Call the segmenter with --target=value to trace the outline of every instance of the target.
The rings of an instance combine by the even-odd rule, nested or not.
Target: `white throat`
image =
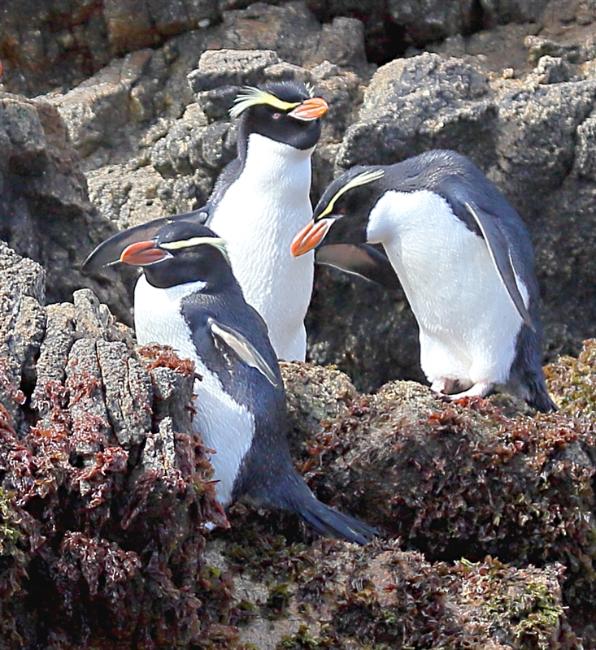
[[[311,180],[311,150],[300,150],[257,134],[250,134],[248,141],[244,167],[238,179],[231,185],[218,205],[209,224],[217,234],[226,239],[234,273],[243,291],[245,298],[260,314],[267,324],[272,344],[279,358],[290,360],[304,360],[306,351],[306,336],[303,323],[311,297],[314,271],[314,252],[296,259],[290,255],[290,245],[295,233],[311,220],[312,210],[309,196]]]

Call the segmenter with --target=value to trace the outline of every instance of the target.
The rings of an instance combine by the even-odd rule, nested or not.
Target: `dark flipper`
[[[202,225],[209,218],[209,212],[206,207],[187,213],[156,219],[127,229],[112,236],[97,246],[86,259],[81,267],[84,272],[91,272],[96,271],[103,267],[117,263],[123,250],[129,245],[138,241],[151,240],[163,225],[181,219],[191,221],[195,220]]]
[[[488,250],[499,276],[523,322],[534,331],[535,329],[532,319],[526,307],[518,286],[509,245],[507,240],[494,217],[474,203],[465,202],[465,206],[476,222],[487,245]]]
[[[340,512],[319,501],[307,486],[300,475],[293,473],[286,479],[280,493],[280,499],[275,505],[296,513],[320,535],[342,539],[362,545],[372,540],[379,533],[376,529],[365,523],[355,518]]]
[[[315,260],[316,264],[330,266],[381,285],[389,289],[395,289],[400,286],[398,278],[388,258],[380,251],[368,244],[331,244],[322,246],[316,251]]]

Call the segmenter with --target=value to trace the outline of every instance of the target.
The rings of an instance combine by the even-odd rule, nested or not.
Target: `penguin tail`
[[[362,545],[366,544],[378,535],[378,531],[373,527],[349,515],[343,513],[319,501],[307,486],[299,475],[294,475],[292,483],[292,490],[285,491],[282,507],[297,514],[318,533],[324,536],[337,538]]]
[[[544,413],[557,411],[558,408],[548,393],[544,379],[540,381],[531,381],[527,387],[528,393],[526,401],[529,405],[539,411]]]

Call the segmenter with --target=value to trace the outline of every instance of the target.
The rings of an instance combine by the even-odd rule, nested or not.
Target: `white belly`
[[[429,380],[451,378],[473,383],[481,382],[502,383],[507,379],[515,354],[515,341],[522,322],[493,264],[484,240],[472,233],[453,213],[445,200],[427,190],[413,193],[390,192],[383,196],[372,211],[368,229],[369,241],[382,243],[397,273],[420,328],[421,364]],[[520,288],[527,303],[527,292],[521,283]]]
[[[190,359],[194,362],[197,373],[202,376],[202,381],[196,380],[194,388],[195,396],[194,405],[196,412],[193,421],[193,428],[201,434],[204,444],[215,451],[211,459],[214,469],[214,477],[217,481],[216,492],[218,500],[224,506],[230,503],[235,480],[244,457],[251,447],[254,431],[254,417],[244,406],[236,402],[225,392],[217,376],[209,371],[196,354],[190,329],[181,315],[180,308],[182,298],[200,288],[203,283],[189,283],[167,289],[159,289],[148,285],[144,275],[138,280],[135,290],[135,301],[134,312],[137,341],[142,345],[157,343],[171,346],[183,358]]]
[[[296,259],[290,255],[290,245],[294,235],[313,217],[309,196],[311,177],[310,151],[301,151],[253,133],[249,140],[246,162],[241,177],[230,186],[216,209],[209,226],[227,242],[233,270],[248,303],[256,309],[266,322],[272,344],[278,357],[287,360],[304,360],[306,352],[306,336],[303,323],[312,293],[314,269],[314,252]]]

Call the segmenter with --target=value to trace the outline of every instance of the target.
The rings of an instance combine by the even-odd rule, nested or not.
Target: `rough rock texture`
[[[57,110],[45,102],[28,100],[22,97],[0,92],[0,141],[2,149],[0,160],[0,238],[22,255],[26,255],[42,264],[48,276],[47,291],[49,301],[65,300],[80,286],[92,286],[104,300],[108,300],[122,314],[126,313],[127,294],[121,281],[116,278],[107,286],[82,275],[78,267],[86,255],[109,231],[105,220],[88,201],[86,178],[78,168],[79,160],[70,143],[69,136]]]
[[[507,417],[494,401],[472,400],[463,405],[445,405],[420,386],[395,381],[374,397],[359,395],[342,372],[304,364],[284,364],[292,445],[300,467],[321,497],[378,524],[389,539],[360,548],[342,542],[316,541],[291,515],[257,514],[239,503],[232,514],[232,530],[215,502],[210,468],[199,440],[190,433],[190,408],[194,368],[164,347],[133,349],[130,330],[118,324],[90,290],[76,291],[73,302],[43,306],[43,271],[37,264],[17,256],[4,245],[0,249],[1,285],[10,289],[0,302],[0,340],[3,365],[0,400],[0,630],[7,647],[205,647],[240,648],[363,647],[579,647],[571,622],[587,637],[593,579],[591,563],[593,443],[588,417]],[[570,373],[568,359],[552,368],[556,396],[589,382],[593,366],[590,346]],[[202,525],[209,520],[225,527],[206,540]],[[403,545],[426,552],[403,551]]]
[[[315,200],[336,172],[358,162],[393,162],[431,147],[450,147],[470,155],[505,192],[527,223],[536,245],[538,273],[545,304],[544,313],[547,358],[559,352],[576,353],[594,318],[594,192],[594,102],[596,95],[593,30],[596,16],[588,3],[576,2],[566,8],[559,3],[527,2],[439,3],[421,3],[345,3],[305,4],[298,2],[253,5],[240,2],[220,4],[221,22],[174,36],[157,49],[140,49],[114,61],[66,94],[50,93],[46,99],[60,111],[86,172],[91,200],[115,230],[165,214],[195,209],[205,203],[219,170],[234,156],[236,132],[227,112],[240,86],[271,79],[296,78],[312,82],[332,106],[314,157],[313,196]],[[335,363],[352,376],[360,389],[374,389],[385,381],[399,377],[420,379],[416,325],[402,292],[392,294],[331,270],[320,270],[308,323],[311,359]],[[373,74],[364,50],[380,5],[402,31],[403,45],[426,43],[437,26],[452,36],[431,45],[437,54],[408,50],[412,57],[392,60]],[[106,272],[93,287],[110,286],[110,304],[120,317],[126,318],[126,293],[113,287],[119,276]],[[88,230],[95,244],[100,232]]]
[[[596,99],[596,76],[579,73],[568,80],[542,81],[537,70],[523,83],[493,79],[477,67],[457,59],[425,54],[413,58],[397,60],[378,69],[366,90],[359,120],[347,129],[335,162],[345,168],[364,163],[388,164],[431,148],[452,148],[470,156],[504,192],[520,212],[528,226],[536,248],[536,265],[544,303],[543,315],[548,353],[576,350],[579,341],[592,333],[590,328],[596,317],[593,283],[596,269],[592,252],[596,243],[595,185],[592,177],[593,109]],[[358,378],[363,367],[366,379],[359,379],[359,385],[368,389],[397,374],[416,377],[416,331],[403,294],[385,296],[361,282],[340,280],[340,289],[334,292],[329,272],[321,274],[310,318],[313,360],[335,362]],[[326,311],[330,296],[334,309]]]
[[[0,303],[0,629],[3,648],[65,647],[163,647],[173,638],[182,644],[206,643],[223,635],[219,622],[228,615],[227,587],[224,582],[202,582],[205,521],[227,522],[214,497],[211,468],[199,440],[190,434],[190,405],[194,376],[192,364],[178,360],[168,349],[144,348],[134,353],[130,331],[115,323],[109,312],[88,289],[75,292],[74,302],[43,307],[44,271],[30,260],[21,259],[2,243],[0,257],[3,294]]]
[[[18,252],[0,247],[0,647],[65,647],[354,648],[371,647],[586,648],[596,646],[594,601],[594,340],[586,342],[578,358],[563,356],[545,368],[550,388],[560,407],[559,414],[535,417],[520,403],[503,395],[450,406],[408,381],[388,384],[376,395],[362,395],[339,369],[285,363],[292,454],[320,497],[379,525],[387,537],[363,549],[339,542],[317,541],[293,516],[255,512],[238,503],[231,515],[232,528],[205,537],[202,523],[224,520],[213,499],[209,465],[188,424],[192,368],[166,350],[134,351],[131,334],[95,296],[127,320],[130,295],[116,272],[85,279],[76,267],[93,246],[115,229],[203,204],[221,167],[233,156],[236,134],[227,112],[240,86],[289,77],[312,82],[332,106],[314,157],[313,200],[338,171],[357,162],[391,162],[432,146],[452,147],[472,156],[519,208],[533,235],[545,305],[547,354],[577,352],[594,319],[594,271],[596,8],[592,0],[371,1],[363,0],[252,3],[248,0],[95,0],[48,2],[6,0],[0,7],[0,90],[45,96],[34,99],[0,93],[0,237]],[[311,356],[348,370],[359,389],[371,389],[398,377],[419,377],[416,327],[405,300],[331,271],[321,271],[308,324]]]
[[[375,524],[393,536],[398,535],[408,547],[423,551],[426,557],[440,560],[481,559],[486,553],[519,566],[529,562],[540,565],[557,560],[567,566],[566,599],[589,620],[594,613],[594,490],[596,440],[593,420],[584,400],[593,401],[594,358],[592,341],[576,363],[564,358],[548,370],[555,396],[567,396],[566,414],[527,416],[524,405],[500,395],[487,400],[473,398],[454,405],[435,397],[428,388],[409,382],[388,383],[375,395],[356,396],[345,375],[338,382],[337,371],[304,364],[284,365],[284,378],[290,391],[293,444],[302,461],[299,466],[323,500],[330,500]],[[301,416],[311,410],[311,403],[321,419],[320,425]],[[580,395],[575,407],[570,413],[570,396]]]
[[[251,513],[233,515],[231,533],[209,544],[207,558],[217,570],[230,572],[234,586],[234,605],[245,615],[238,620],[239,640],[261,650],[317,648],[455,648],[575,648],[578,639],[569,629],[561,602],[561,567],[554,564],[542,569],[531,567],[515,569],[489,557],[477,564],[463,559],[452,564],[442,563],[429,564],[419,552],[403,552],[395,541],[377,543],[361,548],[327,540],[310,546],[291,541],[291,531],[284,536],[272,532],[270,522]]]

